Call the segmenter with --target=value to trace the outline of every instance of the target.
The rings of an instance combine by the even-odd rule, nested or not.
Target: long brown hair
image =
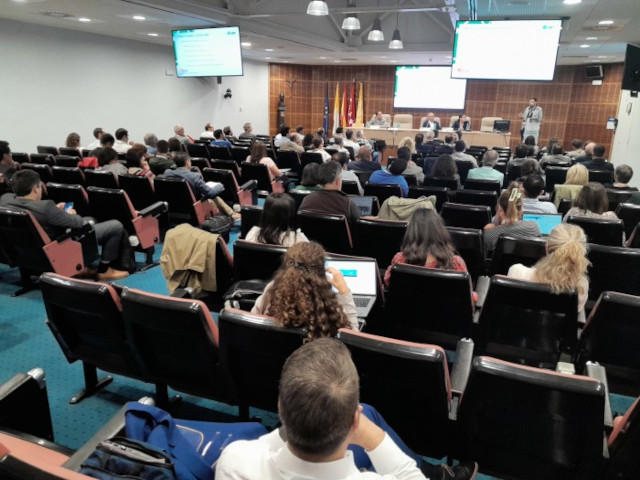
[[[401,247],[406,263],[414,265],[425,266],[429,254],[436,259],[436,268],[447,269],[453,269],[452,259],[455,254],[455,250],[452,244],[450,235],[441,218],[435,211],[428,209],[419,209],[414,212],[407,228]]]
[[[256,140],[253,145],[251,152],[250,159],[250,163],[256,164],[260,162],[261,159],[267,156],[267,152],[266,145],[262,141]]]
[[[306,328],[308,331],[307,338],[311,340],[322,337],[334,337],[339,329],[350,325],[347,317],[337,299],[327,278],[324,264],[325,260],[325,252],[322,246],[314,242],[294,244],[282,258],[282,265],[274,277],[271,287],[265,295],[266,314],[274,317],[286,327]]]

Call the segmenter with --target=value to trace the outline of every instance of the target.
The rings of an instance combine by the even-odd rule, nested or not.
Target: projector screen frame
[[[397,73],[401,68],[412,68],[416,67],[427,68],[445,68],[452,69],[452,65],[442,64],[429,64],[427,65],[408,64],[404,65],[396,65],[394,72],[393,108],[394,110],[415,111],[423,111],[427,112],[435,110],[455,111],[464,112],[466,107],[468,80],[449,77],[452,80],[456,80],[465,81],[465,90],[464,94],[463,105],[461,108],[449,107],[440,107],[436,106],[432,107],[404,106],[396,106],[396,92],[398,76]]]

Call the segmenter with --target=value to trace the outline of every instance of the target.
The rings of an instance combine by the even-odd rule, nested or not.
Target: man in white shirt
[[[296,478],[346,480],[384,479],[414,480],[469,479],[474,477],[478,465],[458,466],[453,469],[430,465],[414,454],[414,458],[393,440],[395,434],[392,430],[386,431],[375,423],[388,427],[374,409],[359,404],[359,380],[357,371],[346,346],[334,339],[320,338],[302,346],[287,359],[283,368],[279,388],[279,414],[284,426],[255,440],[234,442],[225,448],[216,465],[216,480],[244,479],[281,480]],[[356,463],[354,453],[348,449],[349,445],[363,447],[375,472],[362,472]],[[423,464],[419,469],[416,460]]]
[[[478,166],[476,158],[471,155],[464,153],[466,146],[465,142],[462,140],[458,140],[454,145],[454,153],[450,156],[455,160],[471,162],[473,164],[473,168],[476,168]]]
[[[300,154],[305,152],[303,145],[302,147],[302,142],[298,135],[294,133],[290,135],[288,142],[283,142],[280,147],[280,151],[294,151]]]
[[[353,130],[347,130],[345,134],[346,138],[343,140],[343,144],[346,148],[348,146],[353,148],[354,152],[354,155],[357,156],[360,147],[359,143],[355,142],[354,139],[354,134]]]
[[[126,153],[130,148],[128,133],[126,129],[122,128],[118,128],[115,133],[115,138],[116,140],[112,148],[119,153]]]
[[[279,133],[275,136],[274,141],[274,146],[279,148],[282,144],[283,143],[289,142],[290,126],[285,124],[281,126]]]
[[[93,131],[93,135],[95,138],[95,140],[85,147],[89,150],[92,150],[96,148],[100,147],[100,140],[104,132],[102,128],[100,127],[96,127]]]
[[[542,176],[538,174],[533,174],[525,177],[523,181],[524,197],[522,203],[522,208],[524,213],[549,213],[554,214],[558,212],[553,202],[545,201],[541,201],[537,198],[544,193],[545,183]]]

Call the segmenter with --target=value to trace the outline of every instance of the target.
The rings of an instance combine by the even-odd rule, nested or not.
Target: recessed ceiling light
[[[452,56],[450,55],[448,55],[443,57],[446,59],[452,59]]]
[[[397,60],[390,60],[390,63],[397,63]]]
[[[340,60],[334,60],[334,63],[340,63]]]
[[[563,3],[569,5],[578,4],[582,2],[582,0],[563,0]]]
[[[591,46],[587,44],[583,44],[579,46],[581,47],[579,48],[588,48]]]
[[[288,60],[284,60],[283,63],[289,63],[289,61]]]
[[[132,17],[134,20],[139,21],[145,21],[146,19],[146,17],[138,15],[136,15]]]
[[[591,41],[598,40],[598,37],[586,37],[586,38],[587,41]]]
[[[599,55],[595,58],[608,58],[608,56],[606,55]]]
[[[266,49],[265,50],[265,51],[270,52],[274,51],[274,49],[272,48],[268,48]]]
[[[319,58],[319,59],[324,60],[328,59],[326,58],[328,57],[322,56],[320,57]]]
[[[85,23],[91,22],[91,18],[81,17],[77,19],[79,20],[77,21]]]
[[[245,47],[249,47],[253,45],[252,44],[251,42],[241,42],[241,46]]]
[[[263,58],[267,59],[271,59],[273,57],[268,56]]]
[[[614,23],[614,21],[612,20],[602,20],[598,22],[601,25],[610,25]]]
[[[155,33],[151,32],[153,33],[148,33],[148,36],[152,37],[156,37],[160,36],[156,33]]]
[[[380,56],[381,60],[382,59],[388,58],[385,56]]]

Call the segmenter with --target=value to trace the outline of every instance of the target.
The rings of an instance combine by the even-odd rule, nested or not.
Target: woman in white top
[[[294,230],[293,226],[295,222],[296,210],[295,203],[292,197],[287,194],[275,193],[267,196],[261,215],[259,225],[251,228],[247,234],[245,240],[250,242],[279,245],[289,247],[299,242],[309,242],[308,238],[299,230]]]
[[[323,162],[327,162],[331,159],[331,155],[324,150],[324,142],[323,138],[318,135],[315,135],[312,142],[313,148],[309,151],[312,153],[321,153],[323,160]]]
[[[278,168],[273,160],[269,157],[267,155],[266,145],[262,142],[257,140],[255,140],[253,146],[251,150],[251,155],[247,157],[246,161],[253,164],[261,164],[266,165],[272,178],[279,178],[282,174]]]
[[[579,321],[584,323],[585,319],[584,307],[588,298],[589,283],[586,273],[589,262],[587,258],[586,239],[584,232],[580,227],[570,224],[560,224],[553,229],[548,238],[546,249],[547,255],[541,259],[532,267],[527,267],[521,264],[512,265],[508,272],[508,276],[513,278],[541,283],[550,285],[554,293],[572,292],[577,287]]]

